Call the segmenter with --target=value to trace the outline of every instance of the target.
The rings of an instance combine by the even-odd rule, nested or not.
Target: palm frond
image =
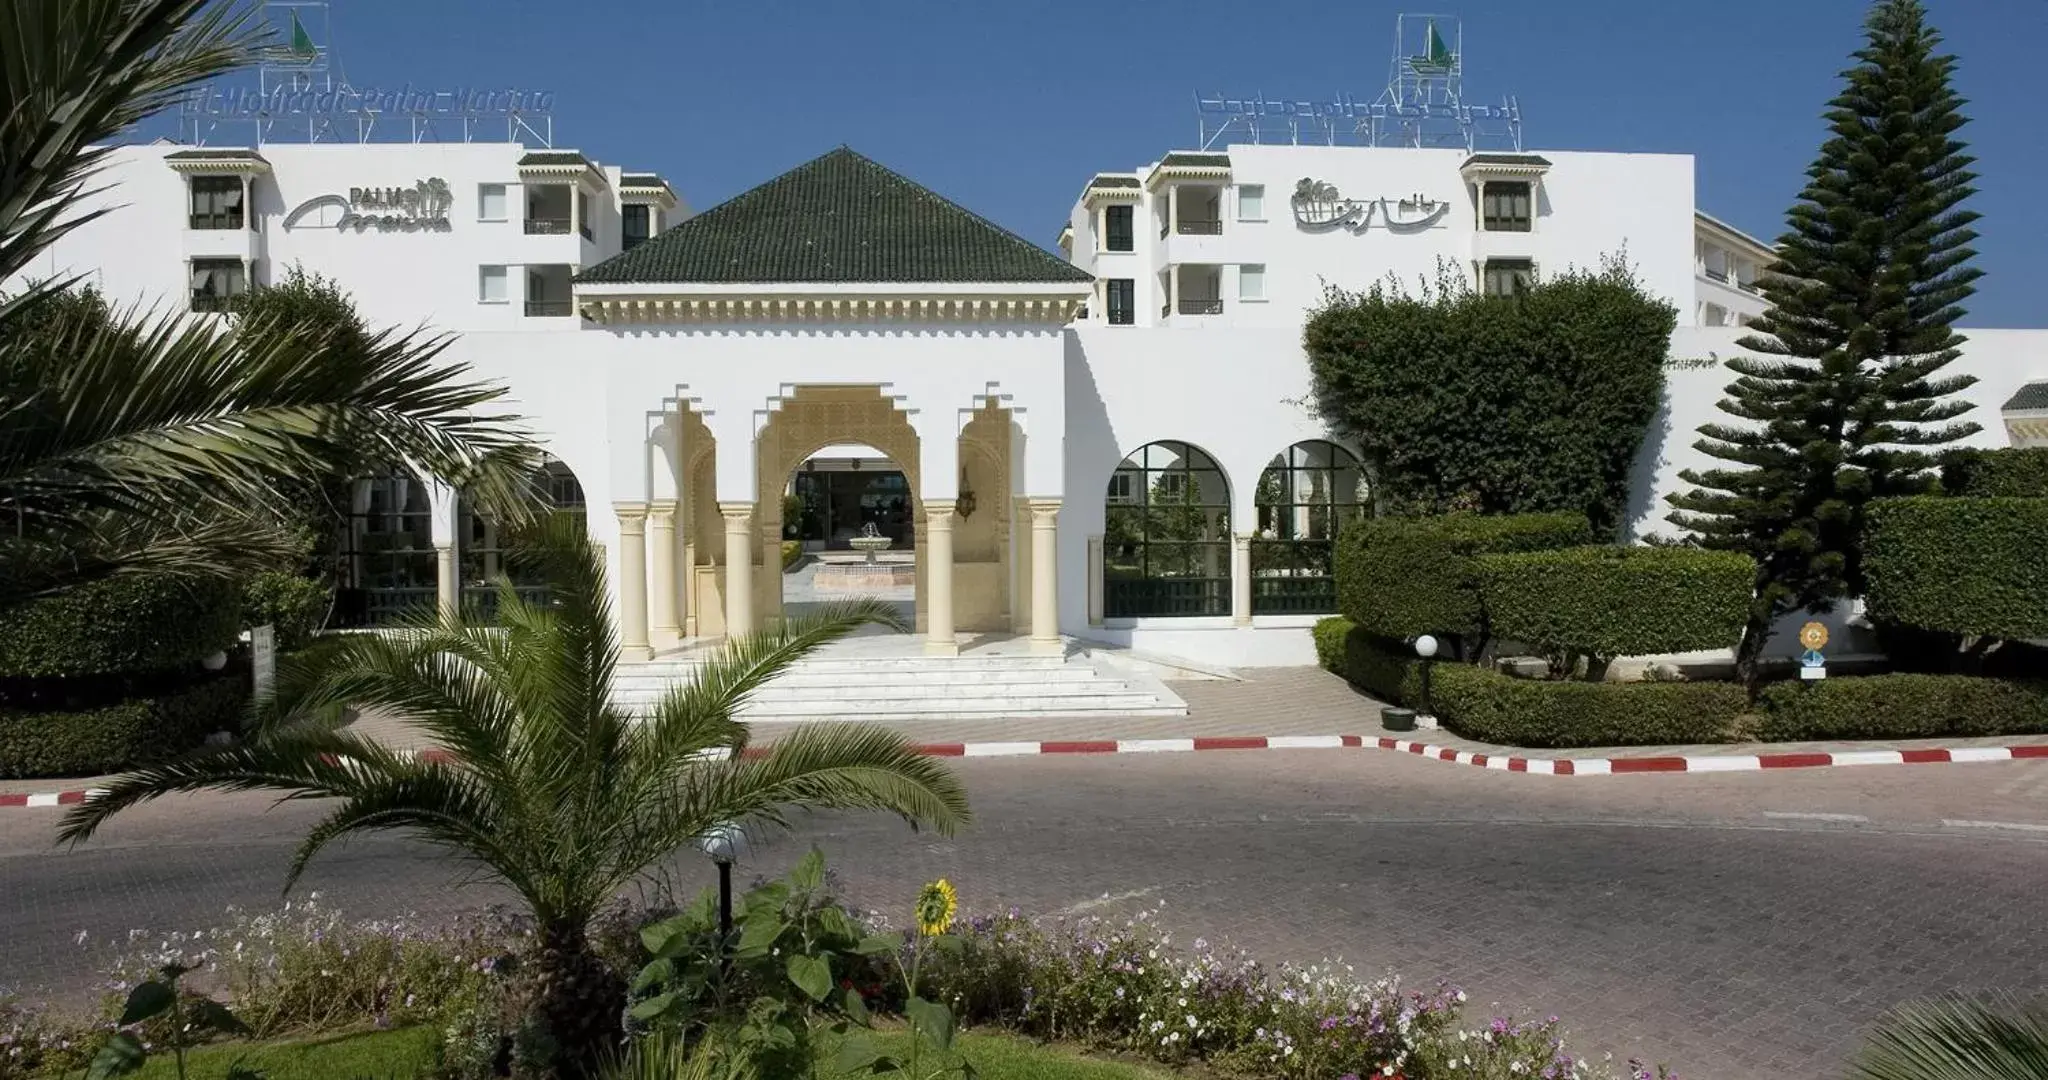
[[[529,864],[514,848],[520,837],[508,831],[488,787],[454,769],[434,763],[414,764],[394,774],[367,776],[333,812],[313,827],[295,850],[283,887],[288,893],[314,857],[330,843],[357,832],[403,828],[459,857],[470,858],[488,867],[530,903],[547,894],[531,877]]]
[[[76,530],[45,531],[24,535],[0,535],[0,609],[106,577],[134,574],[245,580],[250,575],[290,565],[300,554],[293,536],[268,514],[210,507],[206,513],[189,512],[163,516],[87,515]]]
[[[1859,1080],[2037,1080],[2048,1075],[2048,1006],[2041,1002],[2024,1004],[2007,995],[1982,998],[1955,996],[1900,1006],[1880,1021],[1866,1048],[1855,1061],[1851,1075]]]

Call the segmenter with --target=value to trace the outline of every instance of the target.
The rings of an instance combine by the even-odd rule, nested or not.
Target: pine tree
[[[1959,353],[1963,338],[1952,330],[1980,272],[1969,267],[1976,214],[1960,207],[1973,190],[1972,159],[1954,134],[1966,121],[1950,81],[1956,59],[1934,52],[1940,41],[1918,0],[1877,0],[1865,22],[1867,38],[1825,115],[1829,130],[1760,288],[1771,307],[1739,345],[1763,358],[1736,358],[1727,364],[1738,376],[1719,409],[1749,424],[1705,424],[1698,449],[1731,465],[1682,474],[1695,490],[1672,497],[1672,522],[1693,531],[1706,546],[1743,551],[1758,561],[1757,595],[1738,658],[1739,674],[1752,685],[1773,621],[1792,610],[1820,611],[1862,589],[1860,546],[1864,506],[1873,498],[1928,490],[1931,456],[1920,448],[1951,442],[1979,430],[1973,422],[1950,422],[1972,406],[1951,396],[1975,378],[1939,374]]]

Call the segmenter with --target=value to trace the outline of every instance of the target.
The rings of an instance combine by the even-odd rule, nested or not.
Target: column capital
[[[673,516],[678,509],[679,501],[675,499],[653,499],[646,504],[647,512],[650,516]]]
[[[753,502],[733,502],[721,501],[717,503],[720,515],[729,520],[744,521],[753,515],[757,505]]]
[[[1233,536],[1233,547],[1247,550],[1252,540],[1256,538],[1256,534],[1248,533],[1235,533]]]
[[[649,511],[649,504],[642,502],[615,502],[613,508],[616,516],[622,523],[643,521]]]
[[[1020,500],[1025,509],[1032,514],[1035,527],[1052,528],[1063,505],[1062,499],[1054,497],[1026,497]]]
[[[950,529],[957,507],[957,501],[952,499],[924,499],[923,503],[928,521],[928,527]]]

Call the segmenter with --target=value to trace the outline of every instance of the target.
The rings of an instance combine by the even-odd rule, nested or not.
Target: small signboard
[[[252,653],[253,687],[255,695],[260,701],[274,692],[276,673],[276,652],[274,627],[269,624],[251,629],[250,638]]]
[[[1799,641],[1808,651],[1815,652],[1825,647],[1829,640],[1829,633],[1826,626],[1818,621],[1809,621],[1803,625],[1799,633]]]
[[[1826,678],[1826,659],[1821,650],[1828,642],[1829,636],[1826,626],[1818,621],[1810,621],[1803,625],[1799,633],[1799,640],[1805,650],[1800,657],[1800,676],[1802,680],[1818,680]]]

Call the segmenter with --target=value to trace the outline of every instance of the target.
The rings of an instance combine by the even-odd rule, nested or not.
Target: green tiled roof
[[[621,178],[621,187],[667,187],[666,182],[658,174],[644,173],[622,173]]]
[[[1091,276],[1045,250],[843,146],[718,205],[577,276],[577,283],[688,283],[711,284],[790,283],[1032,283],[1089,281]]]
[[[258,151],[251,149],[195,149],[176,151],[166,155],[165,160],[214,160],[265,161]]]
[[[2029,383],[2021,387],[2018,392],[2003,405],[2004,410],[2025,410],[2048,409],[2048,379]]]
[[[1141,187],[1139,179],[1134,176],[1122,176],[1097,174],[1089,183],[1089,188],[1129,188],[1136,189]]]
[[[1514,153],[1475,153],[1467,158],[1462,166],[1469,166],[1474,164],[1513,165],[1539,167],[1549,167],[1552,163],[1538,154]]]
[[[1228,153],[1174,152],[1166,155],[1160,162],[1160,167],[1228,168],[1230,163]]]
[[[549,166],[587,166],[591,164],[579,151],[540,151],[528,153],[521,157],[517,163],[518,167]]]

